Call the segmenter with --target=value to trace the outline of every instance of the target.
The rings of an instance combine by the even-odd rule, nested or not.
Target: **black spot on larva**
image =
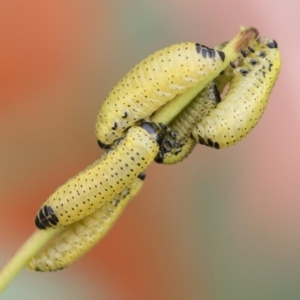
[[[271,72],[273,64],[271,63],[270,62],[268,70]]]
[[[215,56],[215,50],[213,49],[208,48],[208,52],[209,58],[214,58]]]
[[[250,59],[250,61],[249,61],[252,66],[254,66],[258,64],[258,61],[255,59]]]
[[[237,67],[235,63],[234,62],[230,62],[231,67],[235,69]]]
[[[263,58],[266,57],[266,52],[264,51],[260,51],[262,52],[259,52],[258,56]]]
[[[122,117],[123,119],[127,118],[128,114],[126,111]]]
[[[139,179],[144,180],[146,177],[146,173],[143,172],[139,174],[138,177]]]
[[[156,134],[157,130],[157,126],[153,123],[149,122],[143,122],[141,125],[141,127],[145,130],[150,134]]]
[[[113,128],[112,126],[112,130],[116,130],[118,126],[117,122],[115,122]]]
[[[242,49],[241,52],[242,56],[245,58],[247,56],[247,52],[246,51]]]
[[[198,43],[195,44],[196,48],[196,51],[199,55],[201,52],[201,45]]]
[[[217,142],[214,143],[214,148],[216,149],[220,149],[219,143]]]
[[[110,147],[111,146],[103,143],[99,140],[97,140],[98,146],[102,149],[109,149]]]
[[[200,136],[198,136],[198,142],[202,145],[206,145],[206,143],[204,139]]]
[[[225,53],[221,51],[218,51],[218,53],[222,61],[224,62],[225,58]]]
[[[271,41],[267,43],[267,46],[272,49],[273,48],[278,48],[278,45],[276,41],[275,40],[271,40]]]
[[[210,139],[208,139],[208,145],[211,147],[215,146],[214,145],[213,141]]]

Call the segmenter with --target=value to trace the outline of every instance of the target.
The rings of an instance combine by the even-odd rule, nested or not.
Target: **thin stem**
[[[12,280],[24,267],[28,262],[60,229],[49,229],[47,230],[36,230],[26,242],[22,245],[14,256],[3,268],[0,273],[0,293],[5,289]]]
[[[178,96],[162,108],[158,110],[152,119],[154,122],[168,124],[176,115],[180,113],[189,102],[211,81],[224,69],[229,65],[230,61],[236,60],[239,54],[240,50],[248,45],[249,41],[257,37],[258,31],[253,28],[247,28],[241,27],[240,31],[227,45],[222,51],[225,53],[225,60],[223,65],[207,77],[206,79],[196,86],[187,90],[184,94]],[[5,289],[12,280],[30,260],[34,255],[40,251],[42,247],[46,245],[49,240],[61,229],[49,229],[45,230],[38,230],[24,243],[14,256],[3,268],[0,273],[0,293]]]

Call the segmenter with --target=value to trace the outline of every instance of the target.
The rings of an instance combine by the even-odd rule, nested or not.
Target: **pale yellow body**
[[[174,149],[170,152],[164,154],[163,162],[161,163],[168,164],[173,164],[177,163],[181,161],[189,155],[196,145],[197,143],[194,138],[191,137],[191,132],[194,126],[210,113],[210,111],[216,107],[218,102],[221,100],[217,89],[215,83],[210,83],[207,87],[203,89],[187,107],[170,123],[169,127],[173,130],[177,132],[177,141],[182,145],[180,150]]]
[[[158,152],[159,147],[156,141],[156,135],[150,134],[142,128],[137,126],[129,129],[126,135],[115,148],[106,153],[103,157],[58,188],[48,199],[41,208],[36,218],[36,224],[38,228],[42,229],[58,227],[67,225],[77,221],[89,215],[110,201],[136,180],[137,176],[146,169],[153,160]],[[53,222],[52,219],[58,219],[58,222]]]
[[[109,94],[104,103],[98,115],[95,128],[97,137],[100,142],[107,145],[111,144],[117,139],[123,136],[126,129],[135,124],[140,120],[150,116],[162,106],[179,94],[183,93],[190,87],[194,86],[209,74],[214,71],[223,64],[224,57],[224,53],[195,43],[182,43],[159,50],[142,61],[124,76],[116,85]]]
[[[279,74],[281,63],[281,56],[277,46],[269,48],[268,43],[273,41],[261,38],[257,41],[252,42],[251,46],[255,51],[255,53],[249,52],[246,58],[242,61],[242,65],[233,70],[234,76],[230,84],[230,88],[224,99],[199,123],[194,128],[192,132],[193,137],[202,144],[217,148],[221,148],[228,147],[235,144],[246,136],[254,127],[262,116],[268,101],[270,94]],[[254,60],[258,63],[253,65]],[[249,72],[246,75],[245,70]]]
[[[46,272],[47,271],[55,271],[66,267],[82,256],[100,241],[112,227],[130,201],[141,189],[143,181],[137,177],[134,182],[128,187],[127,187],[118,195],[112,200],[108,202],[99,209],[90,215],[70,225],[59,232],[58,236],[54,237],[50,242],[43,250],[30,260],[28,267],[31,270]]]

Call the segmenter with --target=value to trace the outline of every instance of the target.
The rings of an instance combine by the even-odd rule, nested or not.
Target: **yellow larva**
[[[159,108],[179,94],[184,93],[186,89],[195,85],[209,74],[214,71],[222,65],[226,55],[221,51],[208,48],[197,43],[181,43],[163,49],[156,52],[143,60],[137,65],[120,81],[116,85],[109,94],[104,103],[98,115],[96,125],[96,134],[100,145],[105,148],[112,144],[115,140],[123,136],[126,129],[137,123],[138,121],[150,116]]]
[[[90,215],[62,229],[59,233],[43,250],[30,260],[28,267],[31,270],[46,272],[59,270],[68,266],[86,253],[101,240],[112,227],[132,198],[138,193],[142,186],[143,181],[140,175],[130,186],[125,188],[122,192],[113,199],[108,202],[99,209]]]
[[[192,102],[170,123],[169,127],[177,133],[176,140],[180,145],[179,149],[173,148],[169,153],[164,153],[161,149],[155,160],[156,162],[166,164],[174,164],[179,162],[186,158],[194,148],[197,144],[195,140],[191,136],[191,132],[194,126],[205,116],[209,114],[212,109],[214,109],[221,100],[216,84],[212,82],[198,94]]]
[[[139,126],[135,126],[130,128],[125,136],[114,149],[110,151],[88,168],[69,180],[55,191],[48,199],[41,208],[36,217],[35,224],[40,229],[53,228],[70,224],[81,219],[97,210],[111,200],[134,181],[139,174],[145,170],[154,159],[158,152],[159,148],[156,138],[156,130],[153,123],[144,123],[143,128]]]
[[[279,74],[281,63],[281,56],[275,41],[263,37],[252,43],[249,48],[251,50],[247,57],[242,61],[242,65],[234,69],[234,77],[231,82],[229,90],[225,97],[210,114],[194,127],[192,134],[195,139],[200,143],[217,149],[227,147],[233,145],[245,137],[253,128],[257,123],[261,117],[267,104],[270,94]]]

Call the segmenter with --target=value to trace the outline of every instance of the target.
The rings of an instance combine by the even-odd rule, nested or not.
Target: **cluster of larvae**
[[[96,128],[98,143],[106,151],[103,156],[56,190],[43,205],[36,216],[35,224],[40,230],[62,227],[50,243],[28,263],[28,268],[38,271],[51,271],[63,269],[92,248],[107,232],[118,218],[126,206],[141,188],[145,175],[145,171],[152,161],[164,164],[175,164],[187,157],[198,143],[217,149],[228,147],[243,139],[253,128],[261,118],[280,70],[281,58],[276,42],[270,39],[254,37],[241,52],[237,61],[224,66],[225,54],[222,50],[223,46],[212,49],[197,43],[184,43],[173,45],[154,53],[135,66],[109,93],[97,117]],[[155,124],[150,120],[154,113],[177,96],[200,82],[210,74],[219,70],[217,76],[169,124]]]

